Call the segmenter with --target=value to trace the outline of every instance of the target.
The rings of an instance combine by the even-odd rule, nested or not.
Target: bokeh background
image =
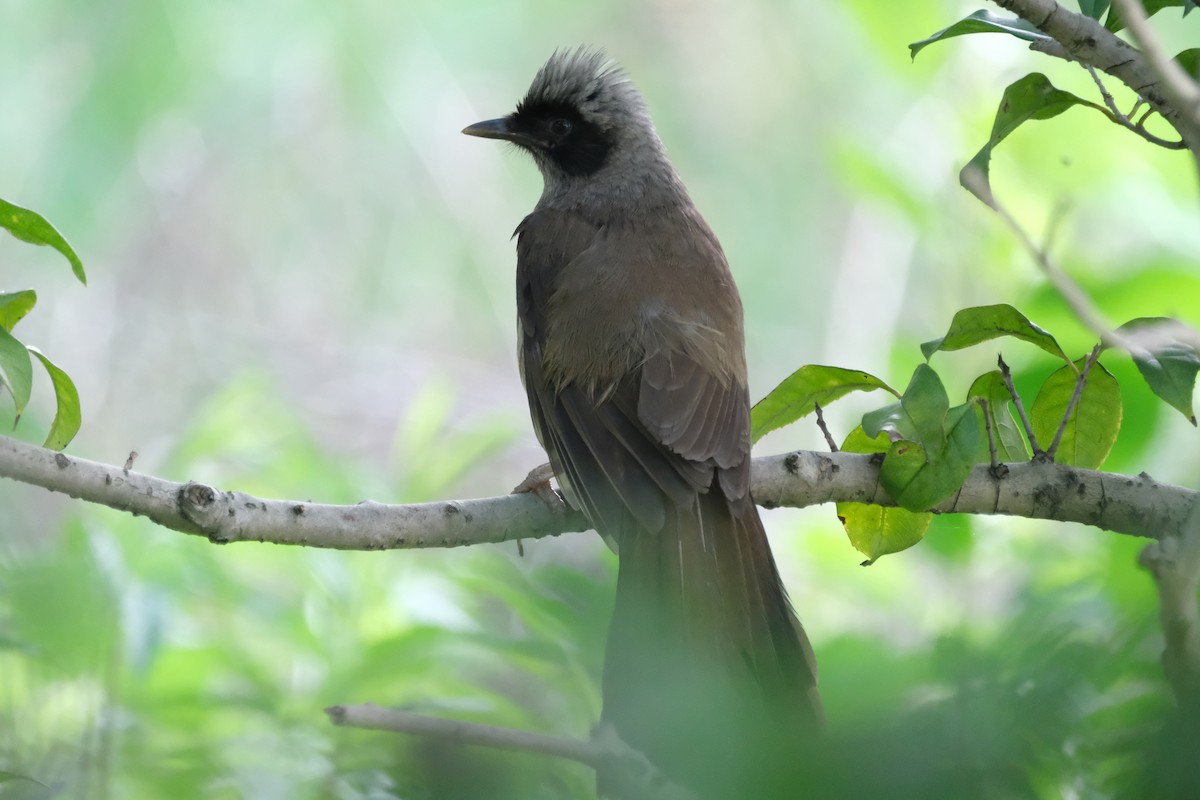
[[[544,458],[530,430],[515,362],[512,231],[541,191],[536,169],[518,153],[458,134],[466,123],[507,113],[556,46],[603,45],[641,85],[674,162],[724,245],[745,299],[752,394],[758,398],[802,363],[863,368],[902,388],[920,357],[917,343],[941,335],[959,307],[1011,302],[1081,356],[1095,338],[1077,323],[997,218],[957,186],[957,171],[986,141],[1002,88],[1033,69],[1093,100],[1089,77],[998,35],[953,39],[910,60],[907,47],[981,5],[957,2],[661,0],[566,4],[544,0],[367,2],[0,0],[0,197],[47,215],[85,260],[90,285],[77,285],[59,255],[0,236],[0,287],[38,289],[41,303],[20,329],[76,379],[85,423],[69,452],[118,465],[136,449],[136,470],[274,497],[402,502],[504,493]],[[9,481],[0,486],[0,798],[587,798],[592,776],[572,765],[329,727],[323,706],[362,701],[582,737],[599,714],[598,677],[615,563],[593,534],[455,551],[343,553],[243,544],[223,548]],[[817,648],[833,740],[846,743],[842,774],[877,775],[896,797],[1112,797],[1133,785],[1142,760],[1129,743],[1153,740],[1171,703],[1156,661],[1161,647],[1152,581],[1134,565],[1141,542],[1079,526],[954,517],[938,519],[923,545],[864,569],[829,507],[765,515],[793,599]],[[1170,313],[1200,325],[1196,179],[1183,156],[1154,148],[1079,109],[1023,128],[997,149],[991,170],[997,195],[1038,238],[1052,227],[1055,253],[1114,321]],[[1106,468],[1200,485],[1200,435],[1145,389],[1128,359],[1105,357],[1124,387],[1124,428]],[[1009,343],[935,357],[954,397],[1002,351],[1029,390],[1054,368],[1036,349]],[[13,435],[40,442],[54,408],[47,380]],[[816,428],[807,423],[766,438],[758,453],[822,445]],[[1200,14],[1179,22],[1177,9],[1159,24],[1174,51],[1200,42]],[[883,398],[865,395],[829,409],[838,437]]]

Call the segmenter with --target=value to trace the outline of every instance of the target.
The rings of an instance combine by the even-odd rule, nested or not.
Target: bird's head
[[[585,184],[594,190],[605,185],[626,186],[648,173],[660,172],[652,167],[661,164],[670,169],[640,93],[625,74],[600,51],[583,48],[555,52],[538,72],[525,96],[511,115],[468,125],[463,134],[509,141],[532,155],[544,177],[548,193]]]

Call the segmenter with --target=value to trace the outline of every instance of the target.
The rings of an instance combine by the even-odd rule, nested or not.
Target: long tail
[[[671,778],[712,799],[792,797],[780,792],[804,755],[804,744],[823,721],[812,649],[782,586],[757,510],[750,499],[730,502],[715,485],[688,507],[670,507],[664,529],[656,534],[633,529],[620,537],[618,585],[605,662],[603,718],[625,742],[644,754]]]

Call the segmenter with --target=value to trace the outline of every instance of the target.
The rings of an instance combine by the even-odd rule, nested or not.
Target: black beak
[[[517,135],[510,125],[509,118],[500,118],[478,122],[468,126],[462,130],[463,134],[484,138],[514,141]]]
[[[467,135],[490,139],[505,140],[521,146],[529,150],[544,150],[547,144],[514,124],[512,116],[478,122],[464,128],[461,132]]]

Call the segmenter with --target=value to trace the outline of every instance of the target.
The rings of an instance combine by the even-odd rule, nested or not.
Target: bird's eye
[[[559,118],[553,120],[550,124],[550,131],[557,136],[565,136],[571,132],[573,126],[571,122],[566,119]]]

